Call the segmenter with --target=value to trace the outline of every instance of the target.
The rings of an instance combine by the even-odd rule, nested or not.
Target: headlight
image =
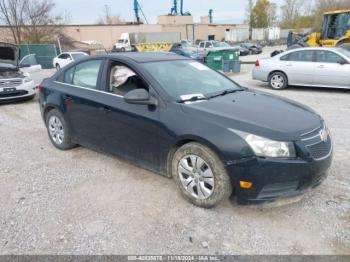
[[[271,140],[266,138],[236,130],[228,129],[243,138],[248,144],[254,152],[256,156],[262,157],[279,158],[295,158],[296,156],[295,147],[293,142],[284,142]]]
[[[34,80],[31,79],[33,78],[27,77],[25,77],[23,81],[23,83],[28,83]]]

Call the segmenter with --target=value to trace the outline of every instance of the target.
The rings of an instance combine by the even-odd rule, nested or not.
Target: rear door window
[[[67,59],[68,58],[68,54],[62,54],[57,58],[62,59]]]
[[[73,85],[91,89],[97,89],[97,87],[98,79],[102,63],[102,60],[91,60],[93,61],[89,61],[78,64],[75,68],[75,70],[73,78]]]
[[[286,61],[303,62],[313,62],[314,51],[296,51],[282,57],[281,58],[282,61]]]

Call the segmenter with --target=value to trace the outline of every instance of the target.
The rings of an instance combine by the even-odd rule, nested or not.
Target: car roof
[[[64,52],[61,54],[87,54],[85,52],[81,52],[77,51],[78,52]]]
[[[297,51],[301,51],[305,50],[303,51],[310,50],[323,50],[338,51],[342,48],[336,47],[301,47],[303,48],[298,48],[290,50],[288,50],[288,52]]]
[[[125,52],[123,53],[119,53],[104,55],[101,57],[114,58],[121,58],[133,60],[134,62],[141,63],[151,62],[166,61],[182,60],[186,60],[187,58],[173,53],[169,53],[163,52],[165,53],[159,52]]]

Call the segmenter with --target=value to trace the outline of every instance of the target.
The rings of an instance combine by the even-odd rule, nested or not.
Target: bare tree
[[[295,26],[295,22],[297,18],[301,15],[301,11],[303,7],[303,1],[301,0],[285,0],[285,1],[282,7],[282,12],[281,27],[286,28],[292,28]]]
[[[60,34],[62,34],[62,25],[66,22],[59,16],[53,15],[53,10],[55,6],[54,2],[51,0],[0,0],[0,18],[10,29],[12,33],[14,42],[17,44],[24,42],[31,43],[39,43],[52,41]]]
[[[0,0],[0,21],[9,26],[11,32],[13,37],[14,41],[16,44],[21,43],[22,39],[22,28],[24,24],[25,16],[24,12],[26,1],[20,0]]]
[[[102,17],[101,15],[97,21],[97,24],[103,25],[104,24],[121,24],[126,22],[121,18],[119,14],[111,15],[109,11],[109,6],[107,5],[105,5],[105,7]]]
[[[275,3],[270,3],[268,10],[268,25],[270,26],[274,26],[276,23],[278,18],[277,15],[277,4]]]
[[[253,0],[248,0],[248,1],[245,12],[246,12],[246,18],[245,23],[249,25],[249,38],[250,40],[252,36],[252,32],[254,21],[254,17],[253,12],[255,4],[255,1]]]

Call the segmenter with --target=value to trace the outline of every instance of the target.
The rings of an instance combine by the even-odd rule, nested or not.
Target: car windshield
[[[124,43],[124,39],[120,39],[119,41],[118,39],[118,43]]]
[[[337,51],[348,58],[349,60],[350,58],[350,51],[342,48],[339,48]]]
[[[74,60],[76,60],[86,57],[86,55],[82,53],[74,53],[76,54],[71,54]]]
[[[219,44],[223,47],[232,47],[230,45],[224,42],[223,42]]]
[[[218,93],[225,91],[235,91],[243,89],[230,80],[219,73],[198,62],[187,60],[179,60],[177,61],[171,61],[153,62],[145,63],[144,66],[149,73],[153,76],[167,93],[173,98],[178,101],[182,101],[194,97],[206,98]]]
[[[222,47],[220,42],[217,41],[213,41],[212,43],[214,47]]]
[[[8,69],[6,68],[13,69],[17,68],[15,65],[6,63],[0,63],[0,68],[4,68]]]

